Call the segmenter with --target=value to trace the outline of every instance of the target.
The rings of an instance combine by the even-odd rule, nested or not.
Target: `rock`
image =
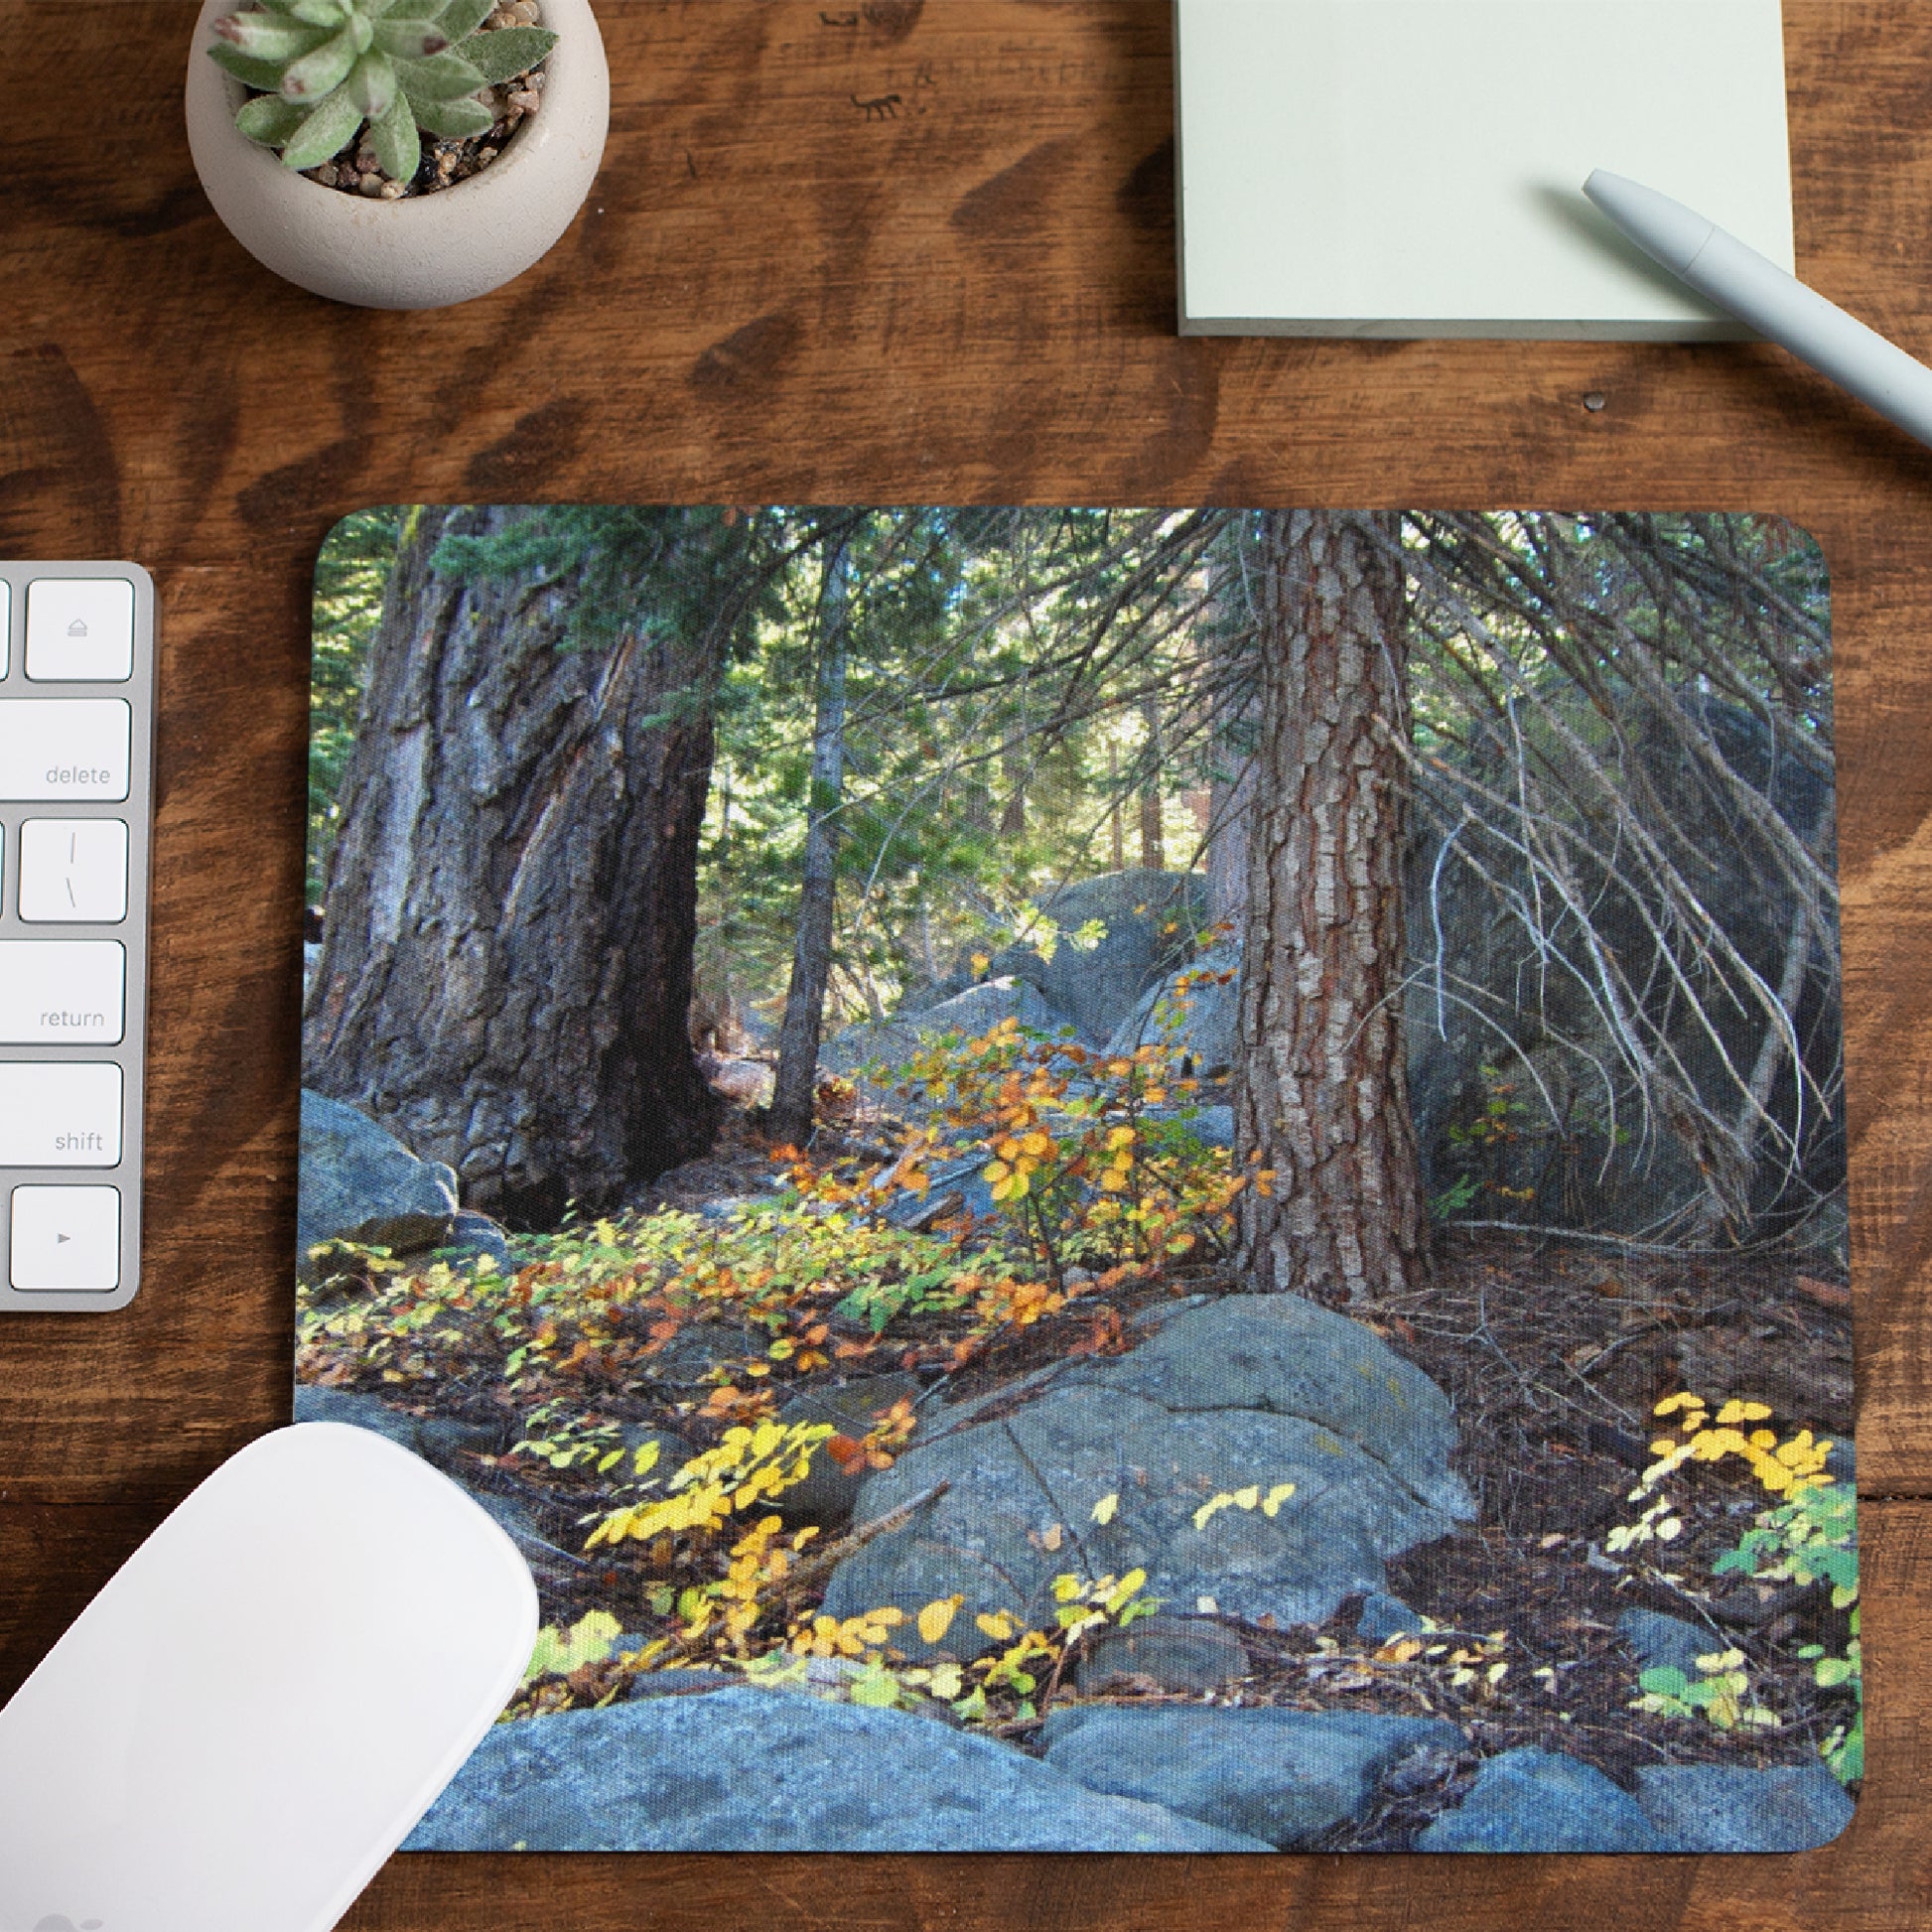
[[[1366,1595],[1355,1624],[1355,1634],[1363,1644],[1381,1645],[1400,1635],[1419,1633],[1423,1627],[1420,1615],[1397,1597],[1384,1590],[1371,1590]]]
[[[1706,1853],[1774,1853],[1810,1850],[1830,1842],[1846,1829],[1855,1815],[1854,1801],[1822,1762],[1760,1770],[1717,1765],[1650,1766],[1638,1772],[1638,1803],[1670,1851]]]
[[[1681,1670],[1693,1683],[1698,1679],[1697,1657],[1726,1648],[1728,1640],[1699,1624],[1681,1618],[1641,1608],[1623,1610],[1617,1620],[1617,1629],[1644,1669],[1669,1667]]]
[[[1095,1790],[1165,1806],[1185,1816],[1286,1849],[1305,1844],[1336,1825],[1363,1816],[1382,1774],[1396,1759],[1421,1746],[1459,1750],[1465,1742],[1461,1732],[1446,1723],[1408,1718],[1288,1711],[1131,1705],[1111,1707],[1068,1707],[1050,1712],[1043,1727],[1047,1764]]]
[[[454,1474],[464,1471],[471,1456],[493,1453],[507,1446],[502,1432],[447,1416],[418,1418],[370,1394],[297,1384],[294,1395],[294,1421],[346,1423],[382,1436]]]
[[[1068,1015],[1089,1042],[1106,1042],[1149,990],[1192,955],[1205,916],[1206,883],[1202,874],[1129,870],[1072,883],[1046,897],[1039,908],[1057,927],[1058,940],[1048,961],[1031,944],[1011,946],[994,957],[990,971],[1032,982],[1054,1010]],[[1092,921],[1105,929],[1097,944],[1082,947],[1073,936]]]
[[[1447,1397],[1360,1323],[1295,1296],[1221,1299],[1169,1319],[1128,1356],[1072,1360],[1039,1381],[1029,1399],[1001,1420],[943,1425],[866,1482],[856,1514],[871,1521],[945,1480],[950,1486],[902,1528],[873,1541],[834,1572],[824,1608],[842,1617],[891,1603],[910,1611],[958,1591],[966,1600],[946,1642],[985,1650],[973,1616],[1009,1608],[1035,1625],[1051,1620],[1053,1577],[1148,1571],[1148,1594],[1184,1613],[1206,1596],[1220,1612],[1283,1623],[1322,1622],[1346,1594],[1385,1587],[1384,1559],[1443,1534],[1475,1512],[1466,1488],[1448,1465],[1455,1430]],[[1276,1513],[1223,1507],[1197,1528],[1193,1515],[1215,1493],[1289,1482],[1298,1490]],[[1119,1499],[1106,1525],[1092,1522],[1093,1506],[1107,1493]],[[909,1630],[902,1647],[929,1654]]]
[[[787,1426],[802,1423],[829,1423],[837,1433],[858,1440],[898,1400],[917,1398],[922,1386],[917,1377],[906,1372],[854,1378],[839,1386],[802,1389],[777,1410],[775,1420]],[[774,1499],[773,1506],[788,1525],[816,1524],[823,1528],[835,1528],[849,1521],[864,1483],[864,1470],[846,1470],[822,1446],[814,1452],[807,1478]]]
[[[421,1161],[397,1139],[352,1108],[305,1089],[301,1096],[301,1161],[298,1211],[298,1273],[313,1280],[310,1250],[329,1240],[347,1240],[408,1255],[448,1244],[459,1205],[455,1173],[443,1164]]]
[[[1125,1629],[1108,1629],[1091,1640],[1077,1667],[1077,1684],[1082,1691],[1091,1695],[1120,1678],[1148,1680],[1165,1691],[1200,1693],[1249,1676],[1253,1662],[1236,1633],[1207,1619],[1157,1614],[1137,1620]]]
[[[1207,1081],[1229,1077],[1239,1059],[1239,975],[1241,947],[1227,942],[1205,952],[1145,994],[1106,1041],[1109,1054],[1130,1055],[1140,1044],[1164,1042],[1192,1061],[1192,1075]]]
[[[447,1250],[440,1256],[458,1267],[488,1257],[497,1271],[506,1274],[513,1272],[515,1265],[506,1230],[488,1215],[463,1208],[454,1216]]]
[[[1413,1848],[1420,1852],[1579,1853],[1658,1852],[1671,1849],[1634,1799],[1602,1773],[1567,1755],[1522,1746],[1487,1759],[1459,1807],[1444,1814],[1419,1835]]]
[[[845,1029],[822,1048],[821,1063],[834,1072],[851,1074],[872,1066],[880,1069],[886,1085],[891,1085],[890,1074],[918,1054],[929,1040],[953,1034],[966,1040],[981,1036],[1009,1017],[1028,1030],[1052,1035],[1074,1024],[1026,980],[1005,976],[975,986],[936,1005],[913,1011],[903,1011],[882,1023],[867,1023]]]
[[[633,1460],[629,1467],[634,1470],[634,1452],[653,1444],[659,1453],[649,1473],[665,1480],[699,1452],[696,1446],[683,1437],[671,1431],[648,1425],[632,1423],[620,1426],[619,1440],[622,1448],[631,1452]]]
[[[654,1698],[494,1725],[408,1841],[409,1850],[803,1852],[1078,1851],[1266,1851],[1266,1845],[1142,1802],[1097,1793],[1010,1747],[900,1711],[859,1706],[740,1685],[703,1695]]]
[[[763,1358],[765,1342],[748,1335],[744,1330],[719,1322],[697,1321],[684,1324],[661,1348],[640,1358],[641,1372],[653,1381],[670,1389],[685,1390],[705,1386],[717,1367],[754,1356]]]

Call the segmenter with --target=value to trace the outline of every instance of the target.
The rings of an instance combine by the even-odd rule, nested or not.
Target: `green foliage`
[[[1712,1561],[1713,1576],[1736,1575],[1761,1581],[1830,1584],[1832,1608],[1848,1613],[1847,1646],[1835,1656],[1816,1643],[1797,1652],[1812,1664],[1819,1689],[1851,1692],[1854,1713],[1825,1738],[1820,1750],[1834,1773],[1847,1782],[1863,1776],[1863,1731],[1856,1495],[1825,1470],[1832,1444],[1802,1429],[1780,1443],[1774,1432],[1759,1427],[1746,1436],[1740,1426],[1764,1422],[1772,1412],[1764,1404],[1742,1399],[1727,1401],[1712,1421],[1703,1397],[1680,1392],[1657,1403],[1655,1415],[1680,1418],[1681,1439],[1662,1438],[1652,1445],[1653,1461],[1629,1499],[1648,1503],[1636,1523],[1611,1528],[1604,1545],[1612,1553],[1675,1539],[1684,1528],[1680,1507],[1655,1493],[1658,1485],[1688,1463],[1742,1459],[1761,1488],[1782,1500],[1759,1512],[1734,1548]],[[1743,1657],[1733,1650],[1697,1660],[1701,1677],[1693,1684],[1679,1671],[1661,1668],[1643,1672],[1636,1708],[1677,1717],[1701,1712],[1715,1725],[1775,1725],[1777,1719],[1760,1707],[1747,1704]]]
[[[238,111],[236,125],[251,141],[280,151],[285,166],[300,171],[326,162],[367,126],[370,144],[385,175],[406,182],[421,164],[421,132],[457,139],[485,132],[494,115],[478,94],[542,61],[556,42],[556,34],[533,28],[483,29],[493,0],[259,0],[255,9],[223,16],[213,24],[217,43],[207,51],[220,67],[257,92]]]
[[[306,892],[309,905],[322,904],[329,859],[339,822],[338,793],[357,730],[369,648],[381,617],[386,588],[399,546],[418,513],[389,504],[350,514],[337,523],[325,540],[318,558],[314,592]]]
[[[1774,1712],[1749,1700],[1749,1680],[1743,1653],[1733,1648],[1699,1656],[1695,1661],[1699,1675],[1694,1682],[1675,1666],[1646,1669],[1639,1678],[1641,1694],[1632,1707],[1648,1713],[1689,1719],[1700,1715],[1716,1728],[1726,1730],[1740,1726],[1777,1728],[1779,1722]]]
[[[1853,1716],[1829,1734],[1820,1749],[1832,1771],[1847,1783],[1863,1775],[1863,1710],[1855,1494],[1841,1483],[1809,1484],[1790,1501],[1761,1513],[1735,1549],[1715,1560],[1713,1573],[1802,1584],[1829,1582],[1833,1607],[1848,1612],[1847,1643],[1837,1656],[1818,1643],[1802,1647],[1797,1655],[1813,1663],[1815,1681],[1821,1689],[1849,1691],[1854,1703]]]

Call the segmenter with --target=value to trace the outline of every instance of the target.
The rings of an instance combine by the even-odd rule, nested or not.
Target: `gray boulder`
[[[1810,1850],[1830,1842],[1846,1829],[1855,1815],[1854,1801],[1822,1762],[1760,1770],[1715,1765],[1654,1766],[1638,1772],[1638,1803],[1671,1851],[1704,1853],[1777,1853]]]
[[[298,1384],[293,1395],[295,1422],[336,1422],[357,1427],[382,1436],[448,1471],[460,1470],[470,1455],[493,1453],[508,1446],[503,1433],[450,1417],[419,1418],[370,1394]]]
[[[849,1074],[874,1066],[895,1070],[912,1058],[931,1040],[951,1034],[972,1040],[1010,1017],[1027,1030],[1051,1035],[1075,1024],[1026,979],[1004,976],[970,988],[932,1007],[901,1012],[882,1023],[867,1023],[845,1029],[822,1047],[821,1064],[835,1072]]]
[[[419,1851],[943,1852],[948,1851],[1267,1851],[1267,1845],[1146,1803],[1100,1794],[1008,1746],[905,1713],[740,1685],[707,1694],[636,1701],[494,1726],[410,1838],[405,1849]]]
[[[515,1265],[506,1230],[490,1216],[463,1208],[453,1218],[448,1248],[442,1257],[460,1267],[487,1257],[496,1270],[506,1274],[514,1271]]]
[[[1138,1619],[1124,1629],[1108,1629],[1091,1638],[1076,1667],[1078,1688],[1090,1695],[1123,1678],[1147,1681],[1166,1691],[1198,1692],[1212,1690],[1250,1675],[1253,1661],[1235,1632],[1210,1619],[1158,1614]]]
[[[1239,1060],[1239,972],[1242,951],[1237,943],[1223,943],[1204,953],[1146,993],[1106,1042],[1110,1054],[1131,1054],[1140,1044],[1165,1042],[1191,1059],[1194,1076],[1204,1079],[1227,1078]]]
[[[1466,1488],[1447,1464],[1456,1432],[1447,1397],[1363,1325],[1298,1297],[1234,1297],[1175,1315],[1127,1357],[1073,1360],[1041,1380],[1014,1412],[987,1422],[941,1414],[891,1468],[868,1479],[856,1513],[871,1521],[944,1482],[949,1486],[901,1528],[867,1545],[833,1573],[824,1608],[841,1617],[892,1603],[909,1611],[958,1591],[966,1601],[945,1642],[985,1650],[974,1616],[1009,1609],[1035,1624],[1052,1617],[1052,1579],[1069,1570],[1095,1577],[1146,1569],[1149,1594],[1185,1613],[1204,1605],[1244,1618],[1320,1623],[1348,1593],[1384,1587],[1386,1558],[1446,1533],[1475,1512]],[[1276,1513],[1224,1506],[1197,1526],[1195,1513],[1217,1493],[1297,1485]],[[1110,1522],[1095,1524],[1092,1509],[1108,1493],[1119,1498]],[[927,1654],[910,1632],[900,1634],[907,1649]]]
[[[1359,1641],[1379,1645],[1405,1634],[1416,1634],[1422,1630],[1421,1616],[1403,1601],[1387,1591],[1374,1590],[1367,1593],[1356,1621],[1355,1634]]]
[[[1421,1852],[1579,1853],[1658,1852],[1673,1849],[1633,1798],[1600,1772],[1567,1755],[1528,1747],[1509,1750],[1485,1761],[1461,1806],[1443,1815],[1418,1836],[1414,1849]]]
[[[1289,1850],[1365,1813],[1382,1775],[1395,1760],[1422,1746],[1458,1751],[1466,1741],[1454,1726],[1436,1721],[1383,1716],[1167,1706],[1087,1706],[1053,1711],[1043,1726],[1047,1763],[1092,1789],[1163,1806],[1202,1822]]]
[[[1031,944],[1013,945],[994,957],[990,972],[1030,981],[1095,1044],[1108,1040],[1149,990],[1193,954],[1205,918],[1206,883],[1202,874],[1129,870],[1076,882],[1045,897],[1039,909],[1053,921],[1059,936],[1049,960]],[[1105,929],[1097,943],[1086,947],[1072,937],[1092,922]]]
[[[839,1386],[803,1388],[777,1410],[775,1420],[784,1425],[828,1424],[838,1433],[858,1440],[898,1400],[917,1398],[922,1384],[907,1372],[854,1378]],[[850,1520],[863,1485],[863,1473],[844,1469],[822,1447],[814,1454],[807,1477],[775,1499],[773,1506],[788,1524],[813,1524],[832,1529]]]
[[[1726,1648],[1726,1641],[1704,1626],[1682,1618],[1645,1609],[1627,1609],[1617,1618],[1617,1629],[1644,1669],[1669,1667],[1679,1669],[1692,1681],[1698,1680],[1697,1657]]]
[[[449,1243],[458,1209],[457,1177],[447,1165],[420,1160],[396,1138],[352,1108],[305,1089],[301,1095],[301,1165],[298,1206],[298,1272],[312,1279],[311,1249],[333,1239],[384,1247],[397,1254],[419,1253]]]

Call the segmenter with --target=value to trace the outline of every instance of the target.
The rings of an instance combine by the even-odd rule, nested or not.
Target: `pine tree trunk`
[[[818,1056],[832,953],[840,809],[844,782],[849,557],[842,541],[829,560],[821,613],[807,833],[793,958],[780,1038],[779,1056],[769,1117],[772,1134],[780,1141],[803,1148],[812,1131],[815,1109]]]
[[[1149,768],[1141,790],[1139,805],[1139,821],[1142,868],[1151,871],[1164,871],[1166,867],[1162,785],[1163,748],[1158,700],[1151,694],[1142,700],[1142,714],[1145,733],[1144,755]]]
[[[1273,1173],[1267,1194],[1254,1185],[1242,1193],[1239,1264],[1257,1290],[1298,1292],[1334,1304],[1363,1304],[1417,1285],[1426,1277],[1428,1224],[1407,1098],[1401,992],[1405,954],[1403,877],[1408,781],[1401,751],[1410,731],[1401,564],[1377,543],[1400,535],[1396,517],[1275,512],[1264,521],[1260,739],[1249,818],[1249,870],[1236,1109],[1237,1152]]]
[[[345,816],[331,862],[324,951],[304,1026],[307,1083],[379,1119],[416,1151],[456,1168],[467,1202],[526,1225],[554,1225],[569,1198],[596,1209],[711,1144],[721,1109],[695,1067],[687,1031],[696,917],[696,857],[713,754],[711,695],[724,660],[725,630],[690,644],[640,610],[609,646],[567,646],[572,585],[538,582],[532,570],[487,579],[438,577],[430,561],[445,535],[496,538],[530,511],[427,509],[402,549],[373,647],[362,721],[342,787]]]

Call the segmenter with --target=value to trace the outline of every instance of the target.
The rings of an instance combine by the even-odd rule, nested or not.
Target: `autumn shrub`
[[[1227,1150],[1208,1144],[1196,1130],[1198,1081],[1184,1071],[1176,1034],[1187,998],[1185,987],[1157,1013],[1157,1036],[1125,1054],[1100,1053],[1073,1041],[1030,1033],[1009,1017],[973,1040],[943,1036],[886,1075],[900,1099],[928,1117],[888,1176],[897,1190],[924,1193],[931,1185],[930,1169],[947,1147],[982,1147],[988,1157],[980,1170],[1004,1233],[1029,1248],[1057,1286],[1072,1265],[1157,1264],[1206,1250],[1226,1255],[1234,1199],[1251,1176],[1237,1172]],[[1271,1175],[1254,1175],[1264,1191]]]

